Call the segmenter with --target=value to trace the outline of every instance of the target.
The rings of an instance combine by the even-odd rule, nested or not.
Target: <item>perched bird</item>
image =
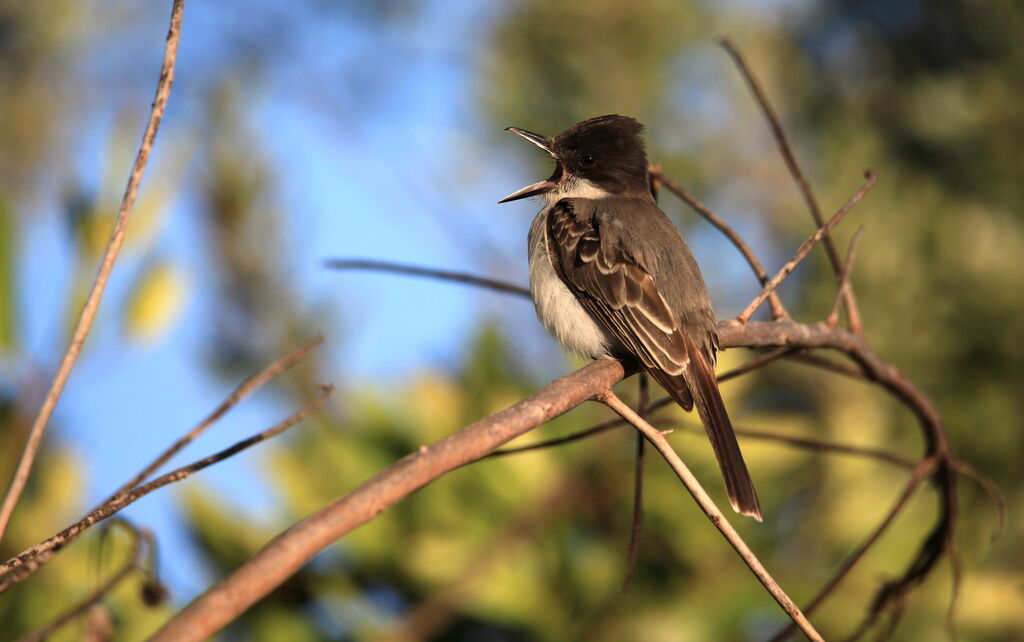
[[[644,369],[688,412],[695,406],[715,452],[733,509],[761,521],[761,508],[717,385],[714,368],[718,346],[716,321],[700,270],[677,229],[657,205],[649,189],[647,157],[640,123],[630,117],[606,115],[579,122],[552,138],[513,127],[507,128],[551,155],[556,162],[552,176],[502,198],[501,203],[542,195],[546,202],[531,225],[528,237],[530,291],[541,323],[568,351],[592,359],[610,357],[635,363]]]

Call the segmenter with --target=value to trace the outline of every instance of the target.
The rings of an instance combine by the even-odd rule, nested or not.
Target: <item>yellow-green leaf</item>
[[[135,340],[145,342],[151,342],[158,338],[172,326],[180,313],[185,297],[186,287],[184,279],[172,264],[164,262],[155,265],[145,271],[139,280],[129,298],[125,312],[124,327],[129,336]]]

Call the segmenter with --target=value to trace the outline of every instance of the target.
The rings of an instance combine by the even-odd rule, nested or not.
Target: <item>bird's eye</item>
[[[590,154],[583,154],[580,159],[580,163],[583,168],[589,168],[593,166],[595,162],[594,156]]]

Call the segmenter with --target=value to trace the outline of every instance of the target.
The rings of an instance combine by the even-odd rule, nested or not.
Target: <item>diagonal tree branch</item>
[[[197,598],[169,621],[151,638],[151,642],[180,642],[204,640],[217,632],[293,574],[311,558],[332,543],[406,496],[448,472],[482,457],[498,446],[573,408],[624,377],[625,372],[619,361],[601,360],[558,380],[506,409],[480,420],[445,438],[408,455],[345,495],[305,518],[272,540],[251,558]]]
[[[920,485],[922,481],[934,472],[936,467],[936,457],[928,457],[916,466],[910,479],[889,510],[878,525],[858,547],[850,553],[833,576],[804,607],[804,612],[808,614],[813,613],[827,597],[833,593],[867,552],[881,537],[889,527]],[[780,642],[795,632],[795,627],[791,623],[781,629],[771,638],[771,642]]]
[[[214,634],[284,581],[314,555],[404,497],[450,471],[484,456],[499,446],[602,392],[626,374],[620,363],[604,359],[552,383],[540,391],[502,411],[477,422],[428,447],[421,448],[276,537],[250,559],[204,593],[164,625],[153,640],[202,640]],[[825,348],[844,352],[861,365],[867,377],[891,392],[915,413],[923,425],[929,452],[936,452],[938,464],[932,479],[939,491],[941,512],[930,540],[945,541],[955,524],[955,506],[949,500],[954,484],[941,471],[950,469],[954,462],[937,413],[929,400],[896,368],[882,361],[859,335],[823,324],[806,325],[789,321],[740,323],[728,320],[717,327],[722,347],[772,348],[777,347]],[[910,582],[932,569],[934,549],[925,544],[903,579]]]
[[[756,577],[797,626],[810,640],[824,642],[824,638],[818,633],[800,609],[786,594],[746,544],[685,464],[674,451],[662,432],[653,427],[616,396],[610,388],[597,395],[597,401],[605,404],[635,427],[661,453],[700,508],[733,548]]]
[[[155,97],[147,124],[108,243],[95,280],[82,309],[70,342],[32,426],[9,488],[0,509],[0,541],[3,536],[27,482],[47,425],[92,326],[114,264],[124,240],[137,192],[161,122],[173,81],[181,28],[184,0],[174,0],[161,70]]]
[[[92,606],[98,603],[135,571],[139,569],[142,562],[144,550],[143,544],[151,548],[153,544],[153,538],[151,532],[130,528],[133,537],[131,550],[128,557],[122,566],[113,574],[98,586],[82,601],[65,611],[51,622],[43,627],[19,638],[17,642],[41,642],[70,622],[86,614]]]

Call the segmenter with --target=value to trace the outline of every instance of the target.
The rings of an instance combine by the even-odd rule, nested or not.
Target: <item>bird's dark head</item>
[[[572,126],[552,138],[547,137],[512,127],[508,129],[549,153],[556,161],[556,167],[551,177],[522,189],[502,199],[501,203],[537,195],[548,195],[555,198],[572,197],[599,197],[603,195],[648,194],[647,173],[648,167],[644,143],[641,134],[644,127],[633,118],[616,115],[607,115],[586,120]]]

